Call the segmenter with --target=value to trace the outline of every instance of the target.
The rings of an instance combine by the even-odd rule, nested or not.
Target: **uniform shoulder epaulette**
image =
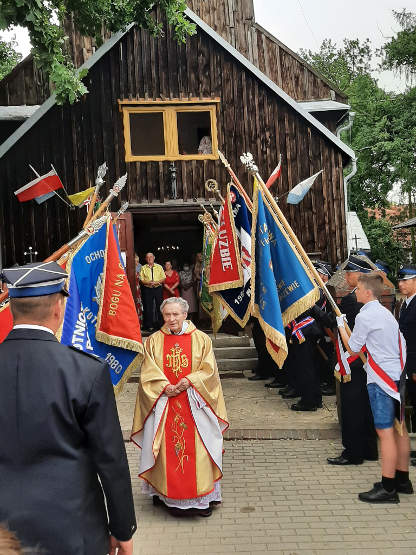
[[[95,354],[84,351],[81,350],[71,345],[67,345],[67,347],[76,352],[82,355],[83,355],[87,356],[96,361],[100,363],[104,363],[103,359],[102,359],[96,355]]]

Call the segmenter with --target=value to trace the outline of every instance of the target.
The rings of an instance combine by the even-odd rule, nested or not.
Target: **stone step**
[[[232,347],[214,347],[214,353],[217,360],[227,359],[231,358],[236,359],[257,358],[257,352],[255,348],[250,346],[236,347]]]
[[[226,335],[218,334],[216,338],[212,335],[210,335],[213,343],[214,348],[231,347],[242,347],[247,346],[247,347],[251,346],[250,338],[247,336],[238,336]]]
[[[249,358],[243,359],[237,358],[217,359],[217,363],[220,374],[225,373],[227,371],[241,371],[254,369],[257,365],[258,360],[256,356],[256,358]]]

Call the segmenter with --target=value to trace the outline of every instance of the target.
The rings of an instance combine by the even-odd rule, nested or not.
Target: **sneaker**
[[[399,503],[400,501],[399,497],[396,490],[389,492],[385,490],[381,481],[374,484],[373,489],[367,492],[359,493],[358,497],[361,501],[369,503]]]
[[[402,483],[397,483],[396,485],[396,489],[398,493],[409,494],[413,494],[414,492],[411,480],[407,480],[406,482]]]

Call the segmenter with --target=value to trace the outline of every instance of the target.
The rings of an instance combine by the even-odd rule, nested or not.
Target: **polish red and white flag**
[[[265,184],[268,189],[272,186],[275,181],[280,177],[281,173],[281,154],[279,157],[279,162],[275,169],[274,169],[272,173]]]
[[[40,197],[58,189],[63,188],[63,185],[60,179],[54,170],[49,171],[51,172],[37,178],[14,192],[20,202],[25,202]]]

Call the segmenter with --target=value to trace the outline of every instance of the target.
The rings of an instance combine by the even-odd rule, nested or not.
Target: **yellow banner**
[[[80,206],[87,198],[93,194],[95,187],[91,187],[87,189],[87,190],[76,193],[68,196],[69,199],[74,206]]]

